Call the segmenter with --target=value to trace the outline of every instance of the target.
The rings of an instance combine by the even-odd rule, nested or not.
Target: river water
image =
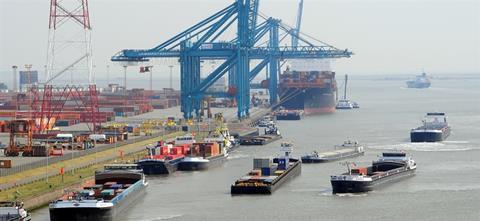
[[[260,147],[243,147],[229,156],[229,160],[221,167],[202,172],[178,172],[168,177],[149,177],[148,193],[127,211],[119,221],[196,220],[369,220],[478,220],[480,216],[480,122],[480,75],[460,76],[434,79],[432,88],[423,90],[405,88],[404,79],[379,77],[352,77],[349,86],[350,98],[358,102],[361,106],[359,110],[339,111],[335,114],[307,117],[299,122],[287,122],[283,121],[278,123],[285,140],[291,141],[295,144],[294,155],[299,156],[313,150],[324,151],[333,149],[333,145],[342,143],[346,139],[356,140],[368,146],[365,156],[349,159],[359,165],[369,165],[382,151],[395,150],[404,150],[413,155],[418,164],[417,175],[366,194],[356,194],[332,195],[328,176],[345,172],[346,167],[337,162],[314,165],[302,165],[302,174],[284,185],[270,196],[231,196],[229,192],[232,183],[251,169],[253,157],[273,157],[279,155],[279,142]],[[445,142],[426,144],[413,144],[409,142],[409,130],[419,125],[424,114],[433,111],[447,112],[453,132]],[[34,211],[33,220],[48,220],[48,208]]]

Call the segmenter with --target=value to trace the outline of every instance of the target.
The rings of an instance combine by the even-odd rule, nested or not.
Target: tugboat
[[[285,142],[281,144],[281,150],[286,154],[282,157],[273,159],[273,164],[270,159],[254,159],[254,165],[253,170],[246,175],[235,182],[231,187],[231,195],[242,194],[271,194],[285,182],[291,178],[298,176],[301,172],[301,160],[289,158],[293,148],[293,144]]]
[[[370,191],[379,186],[388,182],[392,182],[397,181],[402,178],[413,176],[417,166],[415,162],[411,157],[406,155],[406,153],[383,153],[380,158],[372,163],[372,166],[366,167],[361,167],[350,169],[350,167],[348,172],[341,175],[337,175],[331,176],[331,183],[333,190],[333,194],[340,193],[357,193]]]
[[[29,221],[31,220],[31,216],[23,207],[23,202],[0,202],[0,221]]]
[[[274,125],[275,124],[273,120],[272,116],[268,115],[267,116],[263,116],[265,117],[258,122],[258,127],[267,127],[271,125]]]
[[[339,160],[342,159],[354,157],[359,156],[364,154],[364,147],[357,142],[347,141],[345,141],[342,145],[338,145],[334,147],[339,150],[337,150],[329,152],[325,152],[320,154],[316,151],[315,152],[314,150],[312,154],[306,155],[301,157],[302,163],[321,163]]]
[[[431,86],[431,82],[429,77],[428,77],[426,73],[423,72],[421,75],[415,76],[417,77],[413,80],[410,80],[406,82],[408,88],[414,88],[421,89],[428,88]]]
[[[64,197],[49,204],[50,221],[88,221],[92,220],[99,221],[112,221],[117,218],[144,193],[148,184],[142,171],[138,169],[137,164],[110,164],[104,166],[104,171],[97,171],[95,174],[95,185],[84,187],[83,190],[65,195]]]
[[[451,129],[447,122],[445,113],[427,113],[423,121],[423,125],[411,130],[410,134],[411,142],[433,142],[442,141],[446,139],[451,133]]]
[[[194,143],[190,149],[190,154],[185,157],[178,165],[178,169],[183,171],[187,171],[206,170],[212,167],[217,166],[224,162],[228,156],[227,151],[225,147],[221,148],[219,144],[215,142],[209,143],[203,142],[205,143]]]
[[[189,145],[186,144],[182,146],[174,146],[170,144],[164,145],[161,141],[154,147],[147,147],[148,155],[138,161],[139,167],[143,169],[144,174],[149,175],[170,174],[175,172],[178,168],[178,164],[185,158],[185,154],[189,152]]]

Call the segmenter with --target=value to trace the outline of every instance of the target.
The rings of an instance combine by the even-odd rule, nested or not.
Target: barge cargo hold
[[[301,157],[302,163],[321,163],[339,160],[343,159],[348,158],[356,157],[364,154],[364,147],[357,142],[347,141],[346,141],[341,145],[339,145],[335,146],[336,150],[334,151],[319,153],[315,150],[312,154],[306,155]]]
[[[445,113],[428,113],[423,121],[423,125],[411,130],[410,134],[411,142],[436,142],[445,140],[451,133],[451,129],[447,121]]]
[[[50,219],[52,221],[113,221],[126,211],[128,207],[132,205],[135,201],[143,195],[148,184],[142,171],[137,169],[137,164],[112,164],[110,165],[105,165],[105,170],[100,172],[97,171],[95,175],[95,185],[87,187],[80,191],[64,196],[63,198],[50,203],[49,207]]]
[[[333,194],[342,193],[356,193],[367,192],[386,183],[398,181],[399,179],[409,177],[414,175],[417,166],[414,160],[404,153],[383,153],[382,157],[372,163],[372,166],[349,169],[349,172],[339,175],[331,176],[331,183],[333,190]]]
[[[224,162],[225,162],[228,156],[226,148],[220,148],[219,144],[215,142],[210,143],[194,143],[190,149],[190,155],[187,155],[178,165],[178,170],[185,171],[189,171],[206,170],[213,167],[220,166]]]
[[[289,158],[292,150],[292,145],[289,143],[282,143],[282,150],[285,151],[285,156],[280,158],[275,158],[272,164],[270,159],[254,159],[254,169],[249,173],[235,182],[231,187],[231,195],[246,194],[271,194],[282,185],[282,184],[301,173],[301,161],[297,159],[293,159]]]

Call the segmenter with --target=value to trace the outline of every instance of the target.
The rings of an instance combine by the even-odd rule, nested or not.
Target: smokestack
[[[13,67],[12,65],[13,73],[13,81],[12,88],[13,92],[17,92],[17,69],[18,67],[14,65]]]

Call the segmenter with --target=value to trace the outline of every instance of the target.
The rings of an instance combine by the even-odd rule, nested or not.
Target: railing
[[[153,136],[148,136],[132,139],[115,144],[111,144],[97,147],[78,152],[73,153],[69,153],[62,156],[45,158],[41,160],[34,162],[26,164],[15,166],[11,168],[5,169],[4,168],[0,169],[0,177],[2,177],[22,172],[28,170],[40,167],[43,167],[47,165],[47,159],[49,165],[54,164],[59,162],[92,154],[117,147],[135,143],[150,139],[164,135],[164,132],[159,132],[152,135]],[[35,177],[30,177],[18,182],[12,182],[0,184],[0,190],[8,189],[12,187],[29,183],[43,178],[47,175],[49,176],[56,175],[60,172],[56,171],[52,171],[47,174],[43,174]],[[105,162],[117,158],[117,155],[112,155],[105,158],[98,158],[94,161],[85,163],[81,165],[72,166],[64,171],[67,172],[75,169],[84,168],[90,166],[94,164]],[[124,154],[128,155],[134,152],[130,152]],[[176,131],[168,131],[171,132],[178,132]]]

